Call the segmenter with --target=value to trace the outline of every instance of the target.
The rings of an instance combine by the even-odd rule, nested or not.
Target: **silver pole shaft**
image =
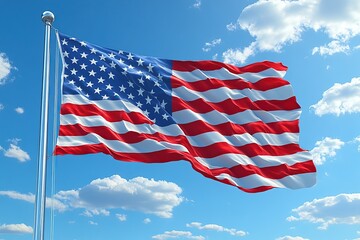
[[[44,240],[45,207],[46,201],[46,169],[48,137],[48,109],[49,87],[50,65],[50,39],[51,25],[54,20],[54,16],[51,12],[47,11],[43,13],[42,19],[45,24],[44,56],[43,61],[43,72],[42,87],[41,110],[40,132],[39,145],[38,167],[37,176],[37,182],[35,202],[35,213],[34,236],[33,240]]]

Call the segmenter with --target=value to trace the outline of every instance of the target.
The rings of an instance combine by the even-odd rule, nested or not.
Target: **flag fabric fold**
[[[280,63],[265,61],[239,67],[214,61],[177,61],[137,55],[132,53],[105,48],[58,33],[58,41],[63,61],[62,103],[60,113],[60,127],[55,151],[56,155],[73,154],[105,153],[118,160],[133,162],[156,163],[185,160],[191,163],[192,167],[206,177],[228,184],[233,185],[246,192],[260,192],[275,188],[289,188],[294,189],[313,186],[316,180],[316,170],[309,152],[302,149],[299,145],[299,118],[301,111],[289,82],[283,79],[287,68]]]

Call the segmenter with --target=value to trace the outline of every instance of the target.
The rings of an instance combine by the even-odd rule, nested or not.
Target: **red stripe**
[[[268,78],[264,78],[254,83],[249,82],[242,79],[225,80],[221,80],[212,78],[201,80],[194,82],[188,82],[181,79],[175,76],[171,76],[171,82],[172,88],[177,88],[183,86],[194,91],[203,92],[211,89],[215,89],[223,87],[236,90],[250,89],[262,91],[266,91],[272,89],[288,85],[291,83],[281,78],[270,77]]]
[[[111,122],[126,121],[131,122],[135,124],[141,124],[145,123],[152,124],[152,122],[142,114],[136,112],[132,112],[128,113],[124,111],[110,111],[104,110],[98,107],[97,105],[93,104],[80,105],[68,103],[64,104],[62,104],[60,112],[60,114],[64,115],[69,114],[73,114],[79,116],[99,116],[103,117],[106,121]]]
[[[293,110],[301,108],[296,101],[295,96],[285,100],[264,100],[252,101],[248,98],[236,99],[228,99],[221,102],[216,103],[208,102],[203,99],[198,99],[191,101],[184,101],[183,99],[176,97],[172,97],[172,108],[173,112],[180,111],[180,110],[189,109],[197,113],[207,113],[215,110],[219,112],[232,115],[236,113],[241,112],[248,110],[262,110],[266,111],[287,110]]]
[[[263,71],[267,69],[272,68],[279,71],[286,71],[288,68],[281,63],[277,63],[268,61],[254,63],[246,66],[240,67],[235,66],[228,64],[220,62],[212,61],[173,61],[173,65],[172,69],[178,71],[185,71],[190,72],[198,69],[204,71],[217,70],[221,68],[227,68],[231,73],[239,74],[248,72],[253,73],[257,73]]]
[[[216,125],[211,125],[207,123],[199,120],[193,122],[185,124],[179,124],[179,127],[183,130],[186,135],[190,136],[194,136],[198,135],[202,133],[215,131],[225,136],[230,136],[235,134],[239,134],[248,133],[250,134],[261,133],[279,134],[284,133],[299,133],[299,128],[298,124],[299,120],[278,122],[274,122],[266,124],[262,122],[253,122],[241,125],[228,122]]]
[[[149,139],[183,145],[193,156],[208,158],[216,157],[228,153],[243,154],[249,157],[253,157],[259,155],[266,155],[281,156],[295,153],[303,151],[298,144],[288,144],[281,146],[277,146],[267,145],[261,146],[255,143],[251,143],[241,146],[233,146],[225,142],[219,142],[206,146],[200,147],[191,145],[185,136],[169,136],[159,133],[149,134],[133,132],[129,132],[122,134],[117,133],[105,126],[89,127],[83,126],[79,124],[74,125],[60,125],[59,136],[85,136],[90,133],[94,133],[108,140],[116,140],[127,143],[137,143]]]
[[[316,172],[316,169],[314,164],[311,160],[307,160],[309,161],[295,163],[295,164],[290,166],[285,163],[274,166],[260,168],[256,166],[252,165],[238,165],[231,168],[222,168],[216,169],[212,172],[216,175],[218,175],[222,173],[226,173],[235,178],[240,178],[248,176],[254,174],[267,178],[272,179],[280,179],[287,176],[292,175],[296,175],[300,174]]]

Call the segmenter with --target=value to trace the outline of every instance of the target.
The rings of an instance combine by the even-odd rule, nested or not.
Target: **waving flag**
[[[227,184],[233,185],[247,192],[260,192],[275,188],[290,188],[294,189],[312,186],[316,180],[316,170],[309,153],[299,147],[299,118],[301,110],[294,96],[290,84],[282,78],[288,68],[281,64],[267,61],[239,67],[213,61],[176,61],[138,55],[122,51],[115,51],[71,38],[59,33],[58,38],[63,60],[63,79],[59,134],[55,151],[56,155],[73,154],[106,153],[118,160],[151,163],[159,163],[182,160],[190,162],[193,168],[205,176]]]

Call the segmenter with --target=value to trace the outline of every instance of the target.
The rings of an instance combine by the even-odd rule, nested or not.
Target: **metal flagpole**
[[[49,86],[50,64],[50,37],[51,25],[54,20],[54,14],[48,11],[45,11],[42,16],[42,20],[45,24],[45,36],[44,47],[43,70],[42,87],[41,110],[40,132],[39,145],[38,167],[37,178],[37,185],[35,203],[35,211],[34,236],[33,240],[44,240],[45,207],[46,199],[46,169],[47,147],[48,139],[47,141],[48,119],[48,108]]]

